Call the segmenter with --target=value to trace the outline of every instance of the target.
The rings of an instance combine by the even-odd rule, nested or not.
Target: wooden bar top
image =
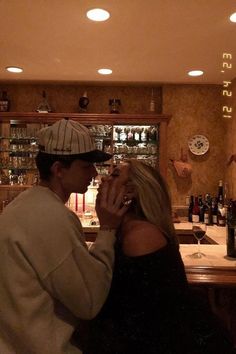
[[[197,252],[197,244],[180,244],[180,251],[185,267],[186,273],[189,283],[199,285],[208,285],[216,287],[236,287],[236,258],[231,258],[226,256],[226,227],[219,227],[215,225],[213,226],[208,226],[206,234],[208,239],[213,241],[214,244],[201,244],[201,251],[206,255],[200,259],[190,256],[195,252]],[[181,222],[179,223],[175,223],[175,227],[177,234],[181,234],[181,236],[191,234],[192,225],[188,222]],[[96,233],[98,229],[98,226],[87,226],[83,228],[85,233]]]

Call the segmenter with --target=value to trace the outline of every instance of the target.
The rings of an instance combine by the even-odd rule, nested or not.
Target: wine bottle
[[[227,246],[227,256],[236,258],[236,200],[231,200],[229,204],[228,210],[227,227],[227,238],[226,242]]]
[[[199,217],[199,221],[202,222],[204,221],[204,213],[205,205],[202,199],[202,195],[199,195],[198,198],[198,203],[200,211]]]
[[[194,197],[194,204],[192,212],[192,222],[199,222],[200,214],[200,210],[198,202],[198,197]]]
[[[224,200],[223,187],[223,181],[221,180],[219,181],[218,190],[218,203],[223,204],[224,204]]]
[[[188,210],[188,221],[191,222],[192,222],[192,215],[194,203],[194,196],[192,195],[191,194],[190,199]]]
[[[213,199],[212,200],[212,223],[216,225],[217,223],[218,205],[217,207],[217,198]]]
[[[218,201],[218,205],[217,220],[217,225],[220,226],[225,226],[226,224],[225,209],[223,203],[219,202]]]
[[[204,223],[207,225],[211,225],[212,223],[212,205],[211,196],[209,195],[207,195],[206,202],[205,201],[204,217]]]
[[[2,94],[2,96],[0,100],[0,112],[5,112],[9,111],[10,106],[10,102],[7,96],[7,92],[5,91],[3,91]]]

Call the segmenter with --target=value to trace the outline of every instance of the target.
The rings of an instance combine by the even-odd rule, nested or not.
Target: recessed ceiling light
[[[98,72],[99,74],[104,75],[108,75],[112,74],[112,70],[111,69],[103,68],[104,69],[99,69]]]
[[[95,21],[106,21],[110,16],[109,12],[103,9],[97,8],[93,9],[92,9],[86,12],[88,13],[86,14],[89,19]]]
[[[234,13],[230,16],[230,21],[236,23],[236,12]]]
[[[203,75],[203,71],[199,70],[192,70],[194,71],[189,71],[188,74],[190,76],[199,76]]]
[[[23,69],[19,67],[9,66],[5,68],[7,69],[6,70],[13,73],[19,73],[23,72]]]

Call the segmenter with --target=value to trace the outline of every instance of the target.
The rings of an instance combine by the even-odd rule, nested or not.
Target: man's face
[[[61,183],[65,192],[70,193],[80,193],[82,194],[86,192],[89,185],[93,178],[97,177],[97,172],[95,167],[93,163],[88,162],[81,160],[74,160],[69,168],[62,167],[61,172]]]

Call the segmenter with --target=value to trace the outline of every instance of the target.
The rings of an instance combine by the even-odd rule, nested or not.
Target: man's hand
[[[121,187],[118,192],[115,183],[109,186],[108,182],[104,182],[99,186],[96,202],[96,211],[99,221],[101,229],[102,228],[117,229],[121,222],[124,214],[128,210],[128,206],[127,206],[122,203],[124,194],[124,187]]]

